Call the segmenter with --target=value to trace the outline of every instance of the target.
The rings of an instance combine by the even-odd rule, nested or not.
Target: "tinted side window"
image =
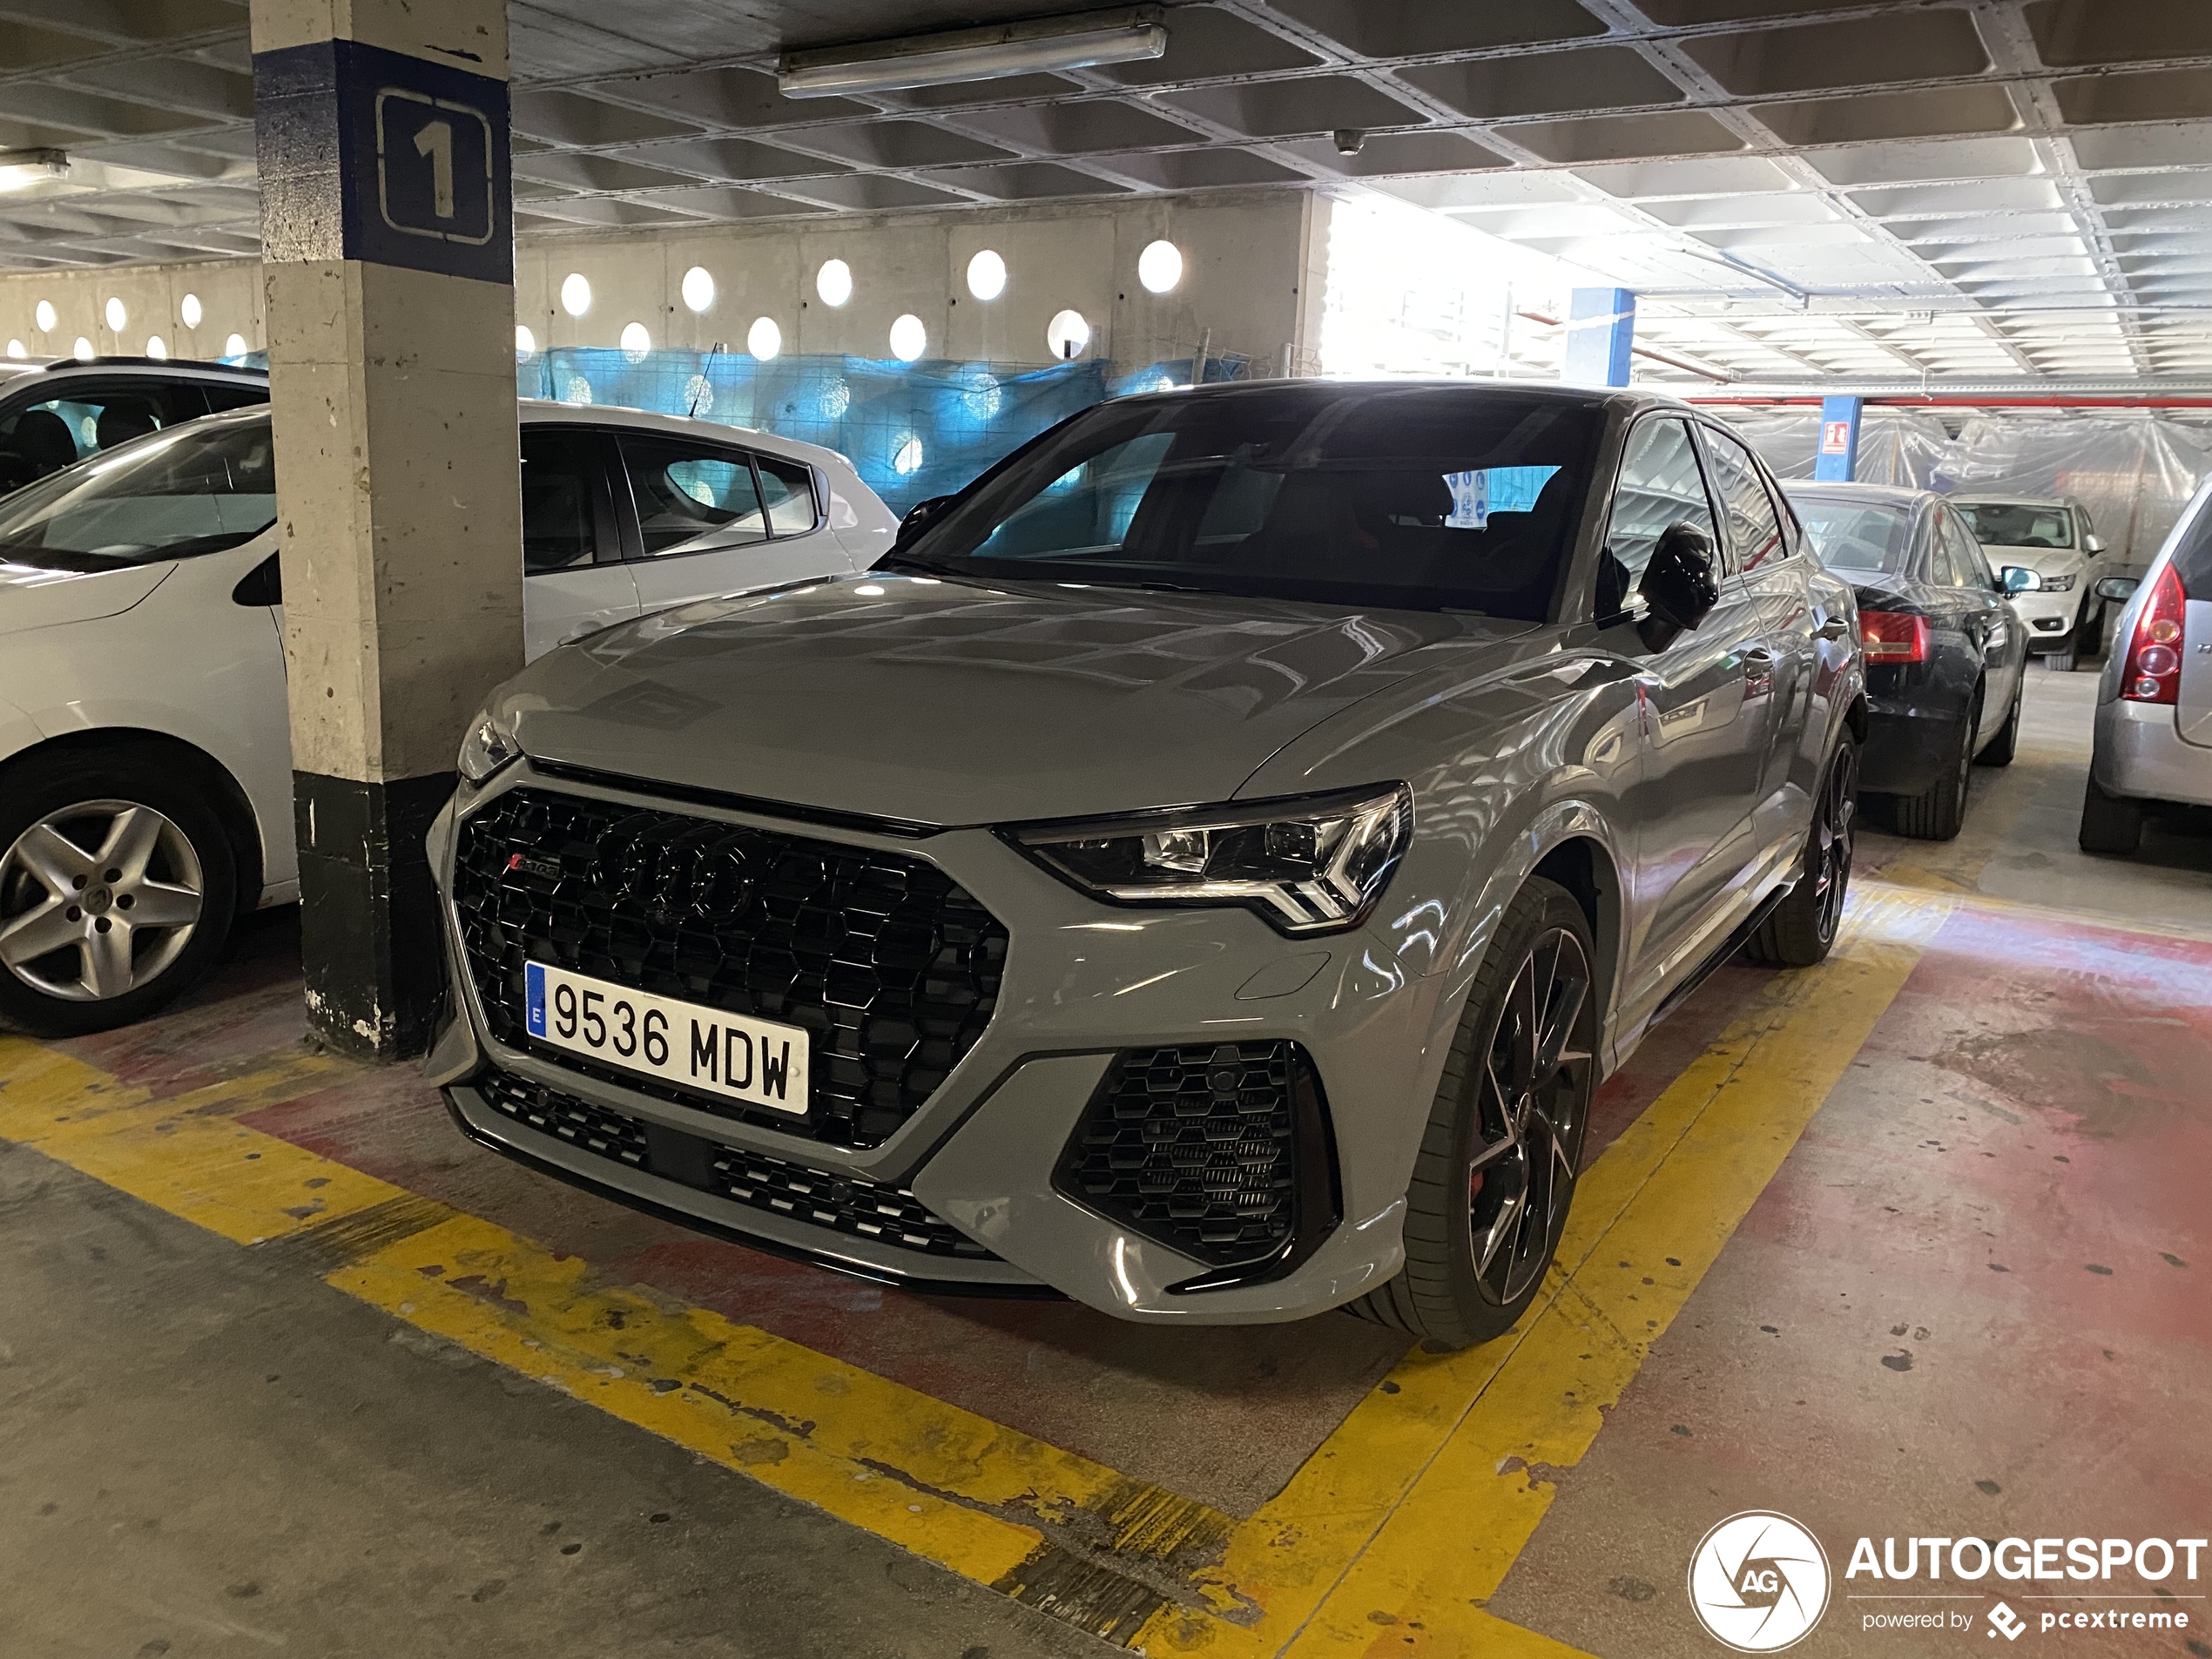
[[[637,510],[642,550],[647,557],[667,553],[705,541],[721,547],[766,539],[766,526],[751,462],[743,453],[673,440],[624,434],[621,447]]]
[[[812,471],[799,463],[758,453],[754,457],[759,484],[766,506],[770,529],[776,536],[802,535],[812,531],[819,519]]]
[[[206,412],[195,388],[147,379],[105,381],[90,377],[64,381],[55,387],[55,395],[17,408],[0,421],[0,490],[11,489],[118,444]]]
[[[1659,536],[1673,523],[1688,523],[1719,548],[1714,514],[1687,424],[1680,419],[1662,418],[1639,421],[1628,438],[1612,505],[1605,557],[1601,564],[1595,614],[1602,617],[1618,612],[1642,575]]]
[[[2201,505],[2176,545],[2171,566],[2182,582],[2187,597],[2192,600],[2212,600],[2212,500]]]
[[[1779,517],[1749,450],[1734,436],[1707,425],[1703,432],[1714,468],[1714,487],[1726,510],[1730,542],[1739,570],[1747,571],[1784,551]]]
[[[246,406],[268,402],[268,394],[265,388],[212,382],[198,382],[195,388],[206,401],[210,412],[219,413]]]
[[[590,434],[571,431],[525,428],[520,436],[522,510],[525,574],[531,575],[590,564],[599,552],[598,519],[595,502],[602,464],[602,441]]]
[[[1952,550],[1952,559],[1959,572],[1961,587],[1995,590],[2000,584],[1973,534],[1955,514],[1946,509],[1941,516],[1942,532]]]

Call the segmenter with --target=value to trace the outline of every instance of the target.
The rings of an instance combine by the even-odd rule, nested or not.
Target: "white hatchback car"
[[[262,405],[166,428],[36,482],[0,502],[0,1019],[44,1035],[99,1030],[143,1016],[210,968],[239,914],[298,897],[270,412]],[[867,568],[891,545],[898,521],[840,455],[756,432],[637,412],[530,401],[520,406],[525,633],[528,656],[638,615],[686,602]]]

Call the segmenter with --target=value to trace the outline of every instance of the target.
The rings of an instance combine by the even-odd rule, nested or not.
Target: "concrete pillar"
[[[1571,293],[1563,379],[1573,384],[1626,388],[1630,379],[1636,295],[1622,288],[1575,288]]]
[[[1820,440],[1816,457],[1814,478],[1820,481],[1849,482],[1854,479],[1864,401],[1857,396],[1832,395],[1823,398]]]
[[[519,467],[513,355],[513,267],[505,0],[252,0],[252,24],[267,327],[275,437],[307,996],[312,1027],[334,1047],[366,1056],[396,1058],[425,1046],[442,974],[423,831],[452,786],[455,754],[466,722],[487,691],[522,664]]]

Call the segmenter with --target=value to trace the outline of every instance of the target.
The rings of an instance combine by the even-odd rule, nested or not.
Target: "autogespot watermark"
[[[1852,1548],[1840,1588],[1864,1633],[1974,1635],[2010,1644],[2024,1635],[2058,1631],[2177,1632],[2205,1622],[2198,1581],[2207,1539],[1886,1537],[1878,1541],[1862,1535]],[[1777,1512],[1753,1511],[1730,1516],[1707,1533],[1691,1558],[1688,1587],[1692,1610],[1709,1635],[1737,1652],[1770,1653],[1795,1645],[1820,1622],[1834,1590],[1826,1550],[1808,1527]]]

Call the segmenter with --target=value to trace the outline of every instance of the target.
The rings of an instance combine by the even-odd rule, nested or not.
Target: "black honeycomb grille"
[[[1195,1259],[1218,1264],[1254,1261],[1285,1249],[1299,1229],[1301,1197],[1327,1197],[1328,1171],[1301,1163],[1326,1164],[1328,1155],[1318,1128],[1318,1088],[1302,1049],[1287,1041],[1130,1049],[1113,1061],[1063,1153],[1055,1181],[1061,1192]]]
[[[833,1144],[873,1146],[899,1129],[981,1035],[996,1004],[1007,944],[1005,927],[941,870],[920,859],[662,811],[517,787],[461,826],[453,891],[466,965],[496,1040],[574,1070],[728,1116],[794,1129],[794,1119],[610,1068],[530,1039],[524,1028],[524,963],[536,959],[648,992],[798,1026],[809,1032],[811,1102],[805,1131]]]
[[[928,1211],[910,1191],[846,1175],[826,1173],[739,1149],[717,1145],[711,1148],[708,1191],[759,1210],[919,1253],[982,1261],[998,1258]],[[504,1073],[486,1072],[477,1084],[484,1098],[504,1116],[611,1160],[655,1174],[643,1122]]]

